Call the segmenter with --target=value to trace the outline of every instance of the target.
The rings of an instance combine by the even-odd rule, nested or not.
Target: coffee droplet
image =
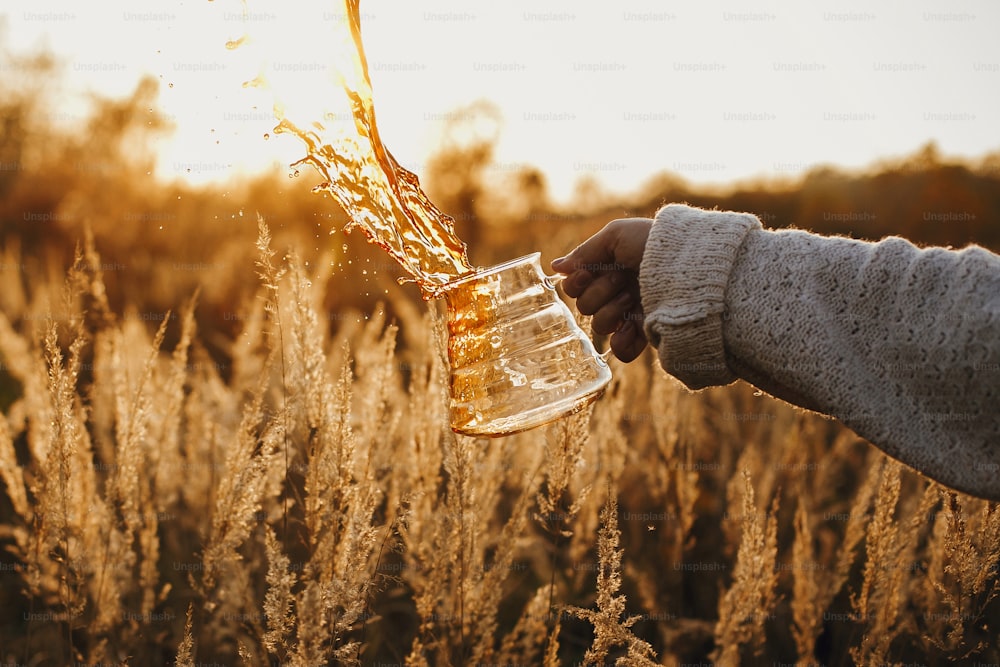
[[[243,45],[248,39],[248,35],[244,35],[238,39],[232,40],[228,40],[225,44],[226,49],[230,50],[234,50],[239,47]]]

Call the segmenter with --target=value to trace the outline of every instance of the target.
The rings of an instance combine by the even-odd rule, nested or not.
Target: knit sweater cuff
[[[730,383],[737,378],[726,365],[722,330],[725,292],[740,246],[749,231],[762,229],[759,220],[751,214],[703,210],[673,203],[659,210],[649,236],[640,268],[639,281],[645,318],[644,327],[648,340],[658,351],[662,367],[692,389]]]

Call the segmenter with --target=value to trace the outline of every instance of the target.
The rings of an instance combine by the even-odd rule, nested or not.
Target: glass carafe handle
[[[566,274],[557,273],[550,275],[544,275],[544,281],[547,286],[553,289],[568,276],[564,275]]]

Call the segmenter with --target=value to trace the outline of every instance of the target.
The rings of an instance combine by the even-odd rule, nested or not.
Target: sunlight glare
[[[634,190],[647,178],[665,169],[697,183],[722,183],[750,176],[793,176],[821,163],[862,166],[877,158],[908,153],[933,139],[945,154],[976,156],[1000,146],[1000,48],[991,36],[1000,14],[1000,5],[982,0],[965,0],[953,9],[928,0],[887,8],[856,1],[804,3],[766,1],[750,9],[734,0],[673,6],[650,0],[552,6],[521,0],[494,5],[446,0],[386,0],[362,3],[362,24],[382,136],[401,163],[420,174],[442,131],[457,110],[484,99],[495,103],[502,118],[495,169],[511,171],[523,163],[541,168],[556,199],[565,199],[578,179],[591,176],[613,191]],[[334,3],[317,4],[320,20],[304,20],[300,3],[241,4],[235,0],[199,0],[151,9],[121,0],[84,5],[68,0],[48,0],[42,8],[27,0],[5,5],[7,44],[21,50],[47,45],[65,61],[69,88],[79,100],[88,89],[120,98],[147,72],[160,82],[160,106],[177,127],[173,139],[163,144],[159,175],[199,182],[230,179],[265,168],[283,169],[300,156],[293,141],[263,140],[274,127],[274,94],[286,97],[285,109],[302,108],[305,115],[330,91],[329,54],[341,17]],[[265,42],[282,46],[274,67],[268,68],[260,50]],[[272,89],[242,89],[241,84],[262,74]],[[317,71],[275,71],[278,64],[320,66]],[[228,51],[225,43],[246,37],[247,43]],[[63,115],[80,106],[67,96]]]

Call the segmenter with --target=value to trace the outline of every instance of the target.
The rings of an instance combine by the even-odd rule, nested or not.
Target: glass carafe
[[[450,427],[458,433],[477,436],[503,436],[530,429],[583,409],[602,394],[611,378],[610,370],[555,289],[556,276],[546,277],[540,266],[540,253],[536,253],[471,273],[442,286],[435,292],[446,299],[450,372]]]

